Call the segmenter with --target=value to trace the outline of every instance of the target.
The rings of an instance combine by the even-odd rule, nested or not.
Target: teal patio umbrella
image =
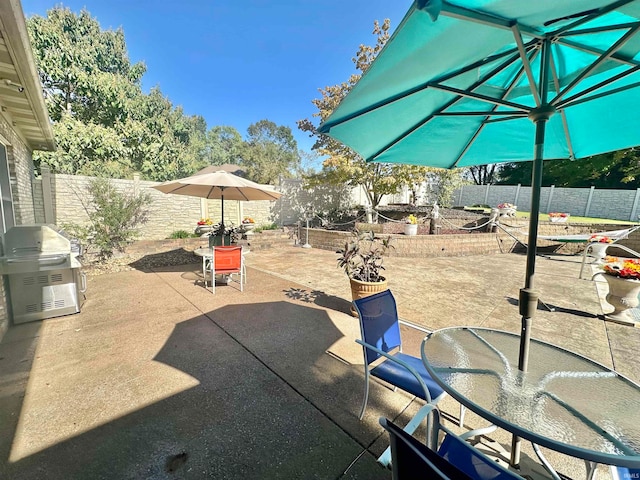
[[[452,168],[506,162],[534,160],[525,285],[520,291],[521,337],[519,368],[526,372],[531,323],[537,304],[534,280],[543,159],[581,158],[640,145],[640,0],[416,0],[384,48],[363,76],[318,130],[349,146],[368,161],[396,163]]]

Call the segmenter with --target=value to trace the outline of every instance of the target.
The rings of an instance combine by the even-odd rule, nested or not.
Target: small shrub
[[[89,218],[89,224],[84,226],[73,224],[65,225],[67,231],[81,240],[87,247],[87,252],[96,255],[98,261],[103,261],[113,256],[115,251],[122,252],[139,234],[138,227],[146,223],[148,218],[148,207],[152,198],[147,194],[124,193],[117,190],[109,179],[103,178],[95,178],[90,181],[87,188],[86,197],[83,201],[83,206]]]
[[[171,233],[168,238],[171,239],[181,239],[199,237],[199,235],[194,233],[183,230],[178,230]]]
[[[273,223],[269,224],[262,225],[254,229],[254,232],[259,232],[267,230],[277,230],[280,228],[277,224]]]

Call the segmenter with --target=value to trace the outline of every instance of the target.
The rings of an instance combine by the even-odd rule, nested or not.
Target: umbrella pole
[[[223,247],[224,245],[225,230],[224,219],[224,195],[222,192],[221,197],[221,243]],[[223,193],[224,189],[224,188],[220,189]]]
[[[530,118],[536,125],[534,160],[533,164],[531,206],[530,212],[525,284],[524,288],[520,290],[519,303],[519,309],[522,316],[520,349],[519,354],[518,368],[523,372],[527,372],[530,338],[530,331],[532,320],[538,304],[538,295],[534,289],[535,266],[537,250],[538,220],[540,209],[540,201],[542,180],[543,154],[546,123],[555,110],[551,105],[543,105],[531,111]]]
[[[520,290],[519,301],[519,310],[522,317],[521,321],[520,344],[518,367],[520,371],[526,372],[528,368],[528,360],[532,321],[538,305],[538,294],[534,289],[535,266],[537,250],[537,242],[542,179],[544,142],[546,123],[555,110],[552,106],[544,105],[531,111],[530,117],[536,125],[533,169],[532,174],[532,189],[528,239],[525,284],[524,288]],[[511,465],[518,466],[520,461],[521,441],[520,437],[514,436],[512,440],[511,457]]]

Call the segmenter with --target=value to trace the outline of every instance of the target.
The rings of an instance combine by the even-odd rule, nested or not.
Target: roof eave
[[[2,0],[0,4],[0,29],[14,64],[15,69],[34,117],[40,132],[39,139],[24,132],[19,132],[31,150],[47,150],[51,151],[56,149],[54,136],[35,62],[23,11],[19,0]],[[16,129],[20,130],[20,126],[14,125]]]

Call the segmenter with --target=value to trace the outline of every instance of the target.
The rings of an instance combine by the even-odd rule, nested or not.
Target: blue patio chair
[[[403,353],[400,330],[400,323],[425,333],[431,332],[418,326],[399,320],[395,300],[390,289],[352,302],[360,318],[361,340],[355,340],[363,347],[365,376],[365,388],[363,402],[359,417],[362,421],[368,400],[370,376],[376,377],[393,386],[424,400],[428,404],[435,404],[447,394],[430,376],[420,358]],[[404,429],[411,435],[426,416],[427,418],[427,435],[430,431],[429,412],[421,410]],[[388,448],[377,461],[386,466],[392,457]],[[461,405],[460,424],[462,426],[465,409]],[[376,365],[370,368],[375,361]]]
[[[433,409],[434,422],[433,441],[435,442],[440,434],[444,435],[441,445],[436,449],[436,443],[432,443],[433,449],[423,444],[406,432],[385,418],[380,418],[380,424],[389,432],[392,458],[391,464],[393,480],[398,480],[419,478],[433,478],[457,480],[523,480],[521,477],[503,467],[466,442],[463,438],[475,435],[475,432],[469,432],[463,436],[458,436],[440,424],[438,411],[431,405],[426,405]]]
[[[640,469],[632,469],[624,467],[615,466],[611,466],[611,475],[613,480],[627,480],[640,479]]]

